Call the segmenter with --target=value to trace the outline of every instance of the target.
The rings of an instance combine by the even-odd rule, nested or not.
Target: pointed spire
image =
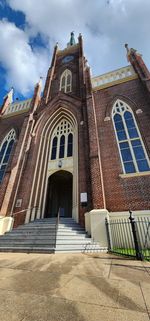
[[[42,83],[43,76],[42,78],[41,76],[38,82],[35,86],[34,89],[34,93],[32,101],[33,101],[33,110],[34,112],[37,108],[41,99]]]
[[[38,85],[41,89],[42,86],[42,81],[43,77],[41,76],[39,80]]]
[[[8,103],[8,104],[12,104],[13,103],[13,99],[14,91],[13,87],[12,87],[9,92],[5,95],[4,99],[6,99],[7,97]]]
[[[74,32],[72,31],[71,33],[69,45],[71,46],[75,45],[75,41]]]
[[[142,55],[139,53],[133,48],[131,48],[129,49],[127,44],[125,44],[125,48],[127,49],[127,58],[129,62],[130,62],[134,69],[135,73],[137,73],[139,77],[143,82],[146,86],[149,92],[150,92],[150,73],[142,58]]]
[[[37,82],[34,88],[34,91],[38,93],[39,95],[40,96],[42,88],[42,81],[43,77],[40,77],[39,82],[38,80],[38,84]]]
[[[13,97],[14,91],[13,86],[8,93],[7,93],[3,99],[2,109],[1,107],[0,112],[0,114],[4,114],[4,113],[9,105],[13,103]]]

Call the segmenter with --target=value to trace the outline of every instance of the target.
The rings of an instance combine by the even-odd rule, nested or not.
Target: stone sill
[[[134,173],[124,174],[119,174],[119,177],[124,178],[126,178],[137,177],[150,175],[150,171],[147,171],[143,172]]]

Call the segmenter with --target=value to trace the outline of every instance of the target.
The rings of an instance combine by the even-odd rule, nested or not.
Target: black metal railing
[[[34,209],[38,210],[39,209],[38,206],[33,206],[35,207],[26,208],[26,209],[15,212],[10,213],[10,215],[8,216],[14,217],[14,216],[22,213],[23,214],[25,212],[30,210],[32,214],[32,210]]]
[[[145,259],[150,260],[150,217],[138,217],[134,218],[131,211],[129,211],[130,215],[128,219],[118,218],[120,219],[109,219],[111,220],[106,219],[106,226],[108,242],[108,248],[109,252],[120,254],[127,256],[135,257],[136,259],[141,260]]]

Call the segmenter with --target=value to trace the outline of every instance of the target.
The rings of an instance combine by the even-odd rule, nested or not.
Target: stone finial
[[[59,43],[57,41],[55,46],[56,50],[59,50]]]
[[[39,86],[42,86],[42,82],[43,78],[41,75],[38,83]]]
[[[13,87],[12,87],[9,92],[5,95],[4,99],[8,98],[8,103],[11,104],[13,103],[13,99],[14,91]]]
[[[3,97],[3,102],[2,107],[0,111],[1,114],[5,114],[4,113],[9,105],[13,103],[13,99],[14,91],[13,86],[8,93]]]

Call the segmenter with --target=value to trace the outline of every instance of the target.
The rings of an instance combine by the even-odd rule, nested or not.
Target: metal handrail
[[[59,207],[57,216],[56,221],[55,235],[55,245],[56,247],[56,243],[57,233],[58,228],[60,217],[60,207]]]
[[[12,217],[20,213],[23,213],[27,211],[27,210],[31,210],[35,208],[39,209],[38,208],[38,206],[33,206],[35,207],[31,207],[17,212],[11,213],[10,216]]]
[[[150,227],[150,223],[149,221],[147,228],[147,230],[145,238],[144,248],[146,248],[146,246],[148,242],[148,237],[150,241],[149,229]]]

